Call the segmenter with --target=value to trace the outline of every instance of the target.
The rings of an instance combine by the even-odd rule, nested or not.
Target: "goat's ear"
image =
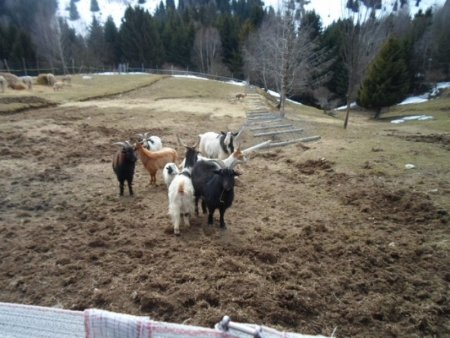
[[[235,137],[240,133],[238,132],[234,132],[231,134]]]
[[[221,131],[222,136],[223,135],[225,135],[227,134],[223,131]]]

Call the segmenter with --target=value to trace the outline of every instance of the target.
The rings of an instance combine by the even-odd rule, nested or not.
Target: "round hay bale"
[[[15,75],[11,73],[0,73],[0,75],[4,77],[6,80],[9,87],[14,88],[12,87],[15,83],[19,83],[21,82],[19,78]]]
[[[37,84],[42,85],[48,85],[48,83],[47,74],[39,74],[37,77],[36,82]]]
[[[42,73],[37,76],[36,81],[37,84],[42,85],[53,86],[56,81],[56,80],[55,76],[51,73]]]
[[[11,84],[10,87],[15,90],[25,90],[27,89],[27,85],[23,84],[25,83],[19,82],[18,82]]]

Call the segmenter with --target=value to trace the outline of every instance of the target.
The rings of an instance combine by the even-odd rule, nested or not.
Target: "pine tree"
[[[358,93],[357,100],[357,104],[365,108],[371,109],[375,110],[375,119],[380,116],[382,108],[390,106],[400,102],[406,97],[410,85],[405,48],[399,39],[391,38],[384,45],[370,67],[367,75]]]
[[[104,38],[106,47],[105,63],[109,65],[118,64],[120,60],[120,54],[119,35],[118,30],[111,16],[109,16],[106,21],[104,27]]]
[[[96,12],[100,11],[100,10],[97,0],[91,0],[90,11],[92,12]]]
[[[97,19],[93,16],[92,22],[89,28],[89,33],[87,39],[87,43],[88,49],[91,59],[92,64],[102,66],[105,62],[106,52],[106,48],[104,36],[104,32],[103,28]]]
[[[75,5],[76,0],[72,0],[70,1],[69,14],[69,20],[74,21],[79,19],[80,17],[79,13],[78,12],[76,4]]]
[[[121,52],[126,60],[131,64],[137,66],[145,65],[144,66],[153,68],[160,67],[164,61],[164,49],[155,21],[147,11],[139,7],[132,8],[128,7],[125,13],[119,33],[120,39]]]

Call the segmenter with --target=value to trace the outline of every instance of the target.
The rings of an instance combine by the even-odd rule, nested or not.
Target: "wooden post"
[[[10,70],[6,59],[3,59],[4,64],[7,70],[7,72],[10,72]]]
[[[24,75],[28,75],[27,72],[26,63],[24,58],[22,56],[22,60],[24,71]]]

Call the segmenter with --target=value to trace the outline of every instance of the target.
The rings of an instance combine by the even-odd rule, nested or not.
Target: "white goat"
[[[32,88],[32,77],[30,76],[22,76],[21,78],[20,76],[20,80],[26,85],[29,90],[33,89]]]
[[[171,162],[169,162],[164,166],[163,173],[164,180],[167,187],[169,187],[174,178],[180,173],[178,168],[175,163]]]
[[[189,220],[190,216],[194,211],[194,188],[190,176],[191,168],[185,168],[180,174],[176,175],[170,184],[168,189],[169,207],[169,213],[171,217],[174,228],[174,234],[179,236],[180,232],[179,227],[181,222],[181,218],[183,219],[184,225],[189,226],[190,224]]]
[[[143,143],[145,148],[149,150],[154,151],[161,150],[163,146],[162,147],[162,142],[160,137],[152,135],[153,136],[148,136],[147,132],[143,134],[137,134],[140,139]]]
[[[203,156],[215,159],[220,159],[222,160],[226,158],[232,153],[234,152],[234,142],[238,140],[243,130],[242,128],[238,133],[226,132],[228,133],[222,132],[220,134],[213,132],[208,132],[199,135],[200,140],[199,145],[199,149]]]
[[[194,165],[197,160],[198,153],[196,149],[197,144],[191,147],[187,145],[177,136],[179,142],[186,147],[186,167],[179,173],[174,176],[168,190],[169,208],[169,213],[171,217],[174,228],[174,234],[179,236],[180,232],[179,228],[182,218],[185,226],[190,226],[189,220],[190,216],[194,211],[194,188],[191,179],[191,172]],[[168,169],[172,167],[167,165],[167,174],[165,169],[164,172],[164,178],[166,181],[166,173],[168,182],[171,175]],[[173,168],[174,172],[179,172],[174,163],[171,163],[176,167]]]
[[[71,82],[72,78],[70,74],[67,74],[62,77],[62,82],[68,84],[66,85],[71,85]]]
[[[53,87],[57,81],[56,80],[55,76],[51,73],[46,74],[46,77],[48,86],[52,86]]]
[[[60,81],[58,81],[54,83],[53,86],[53,90],[56,91],[62,90],[64,87],[64,83]]]
[[[5,87],[6,88],[8,84],[6,79],[4,79],[6,78],[0,75],[0,88],[2,93],[6,92],[5,91]]]

